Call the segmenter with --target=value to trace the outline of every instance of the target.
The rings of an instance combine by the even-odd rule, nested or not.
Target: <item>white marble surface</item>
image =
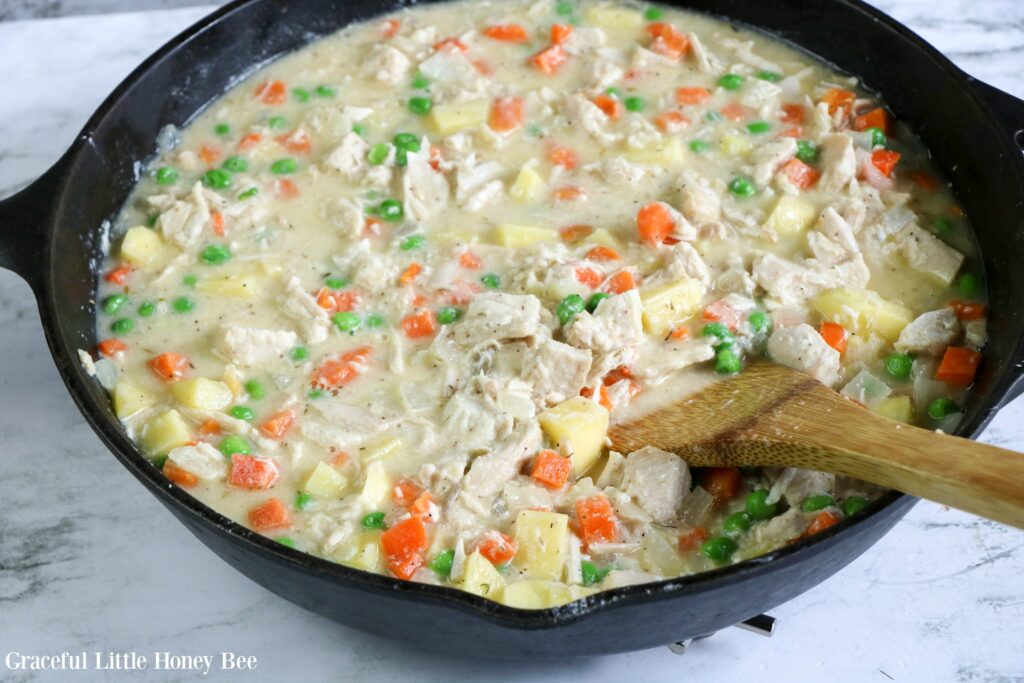
[[[114,461],[80,418],[49,360],[28,288],[9,272],[0,275],[0,653],[55,654],[87,650],[216,654],[224,649],[259,656],[256,674],[214,675],[213,680],[286,680],[421,681],[482,680],[554,681],[582,675],[593,681],[765,680],[896,681],[1024,681],[1024,533],[923,502],[880,543],[838,575],[773,612],[781,620],[775,638],[766,639],[732,628],[700,643],[680,658],[664,648],[594,660],[510,665],[453,660],[334,625],[282,601],[235,573],[198,543]],[[195,9],[0,23],[0,122],[0,197],[29,181],[56,158],[103,96],[152,49],[205,13]],[[918,30],[974,75],[1024,97],[1024,4],[1018,0],[885,0],[877,4]],[[1024,401],[1005,409],[985,434],[985,440],[1024,451]],[[36,680],[131,680],[125,673],[41,675]],[[194,675],[146,673],[143,680],[187,680]],[[0,680],[33,678],[7,672],[0,658]]]

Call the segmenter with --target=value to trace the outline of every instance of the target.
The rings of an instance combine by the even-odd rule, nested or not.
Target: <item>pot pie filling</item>
[[[465,590],[521,609],[557,606],[604,589],[697,572],[754,557],[858,514],[882,490],[846,477],[795,469],[692,469],[678,456],[650,447],[629,454],[607,451],[607,427],[743,370],[749,359],[765,357],[811,375],[868,409],[895,420],[952,431],[985,344],[986,309],[978,253],[968,222],[919,142],[859,83],[778,41],[707,17],[652,5],[507,0],[417,7],[351,26],[252,73],[181,130],[169,128],[114,225],[97,304],[98,348],[81,359],[109,392],[123,428],[168,480],[233,520],[288,546],[359,569]]]

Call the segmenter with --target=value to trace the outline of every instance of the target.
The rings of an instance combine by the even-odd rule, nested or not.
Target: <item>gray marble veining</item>
[[[281,600],[241,577],[208,552],[114,461],[78,415],[48,356],[29,289],[11,273],[0,272],[0,571],[0,658],[9,651],[38,654],[88,650],[213,654],[226,650],[260,656],[256,674],[218,675],[212,680],[469,680],[560,681],[571,677],[600,681],[758,680],[907,681],[1024,681],[1024,533],[929,503],[920,503],[891,534],[841,573],[776,611],[781,627],[771,640],[730,628],[677,657],[664,648],[592,660],[508,665],[445,658],[329,623]],[[0,197],[25,184],[54,161],[105,94],[155,47],[205,13],[209,7],[0,23],[0,79],[6,94],[0,101]],[[1008,0],[882,0],[876,4],[922,33],[968,72],[1024,97],[1024,3]],[[1024,451],[1024,401],[1005,408],[984,435],[987,441]],[[125,675],[93,673],[58,676],[15,676],[14,680],[133,680]],[[193,680],[188,673],[148,674],[144,680]],[[10,677],[0,661],[0,681]]]

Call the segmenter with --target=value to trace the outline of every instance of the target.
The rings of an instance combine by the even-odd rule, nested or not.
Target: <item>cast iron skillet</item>
[[[206,545],[245,575],[286,599],[338,622],[442,651],[492,657],[564,657],[634,650],[706,634],[763,612],[809,589],[845,566],[886,533],[914,504],[912,497],[889,493],[863,513],[811,538],[755,559],[707,573],[605,592],[559,609],[519,611],[456,590],[405,582],[353,570],[291,550],[233,523],[173,486],[143,458],[119,427],[105,392],[82,371],[75,350],[94,348],[94,302],[100,223],[115,216],[136,181],[135,161],[151,156],[158,130],[167,123],[182,125],[255,65],[287,53],[348,24],[399,6],[370,0],[239,0],[217,11],[168,43],[134,72],[102,104],[65,155],[35,183],[0,204],[0,265],[21,274],[33,288],[52,355],[69,391],[88,422],[121,463]],[[692,0],[675,3],[761,28],[823,57],[878,91],[900,119],[917,131],[949,178],[979,233],[990,298],[990,335],[980,376],[960,429],[962,436],[976,436],[997,410],[1024,389],[1024,271],[1024,162],[1019,145],[1024,139],[1024,103],[965,75],[907,28],[857,0]]]

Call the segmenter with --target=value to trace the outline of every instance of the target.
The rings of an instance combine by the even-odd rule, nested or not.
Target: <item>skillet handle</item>
[[[34,291],[39,292],[44,278],[44,260],[51,233],[52,210],[55,200],[55,193],[62,170],[62,164],[58,162],[39,178],[12,196],[0,200],[0,267],[13,271],[27,281]]]

